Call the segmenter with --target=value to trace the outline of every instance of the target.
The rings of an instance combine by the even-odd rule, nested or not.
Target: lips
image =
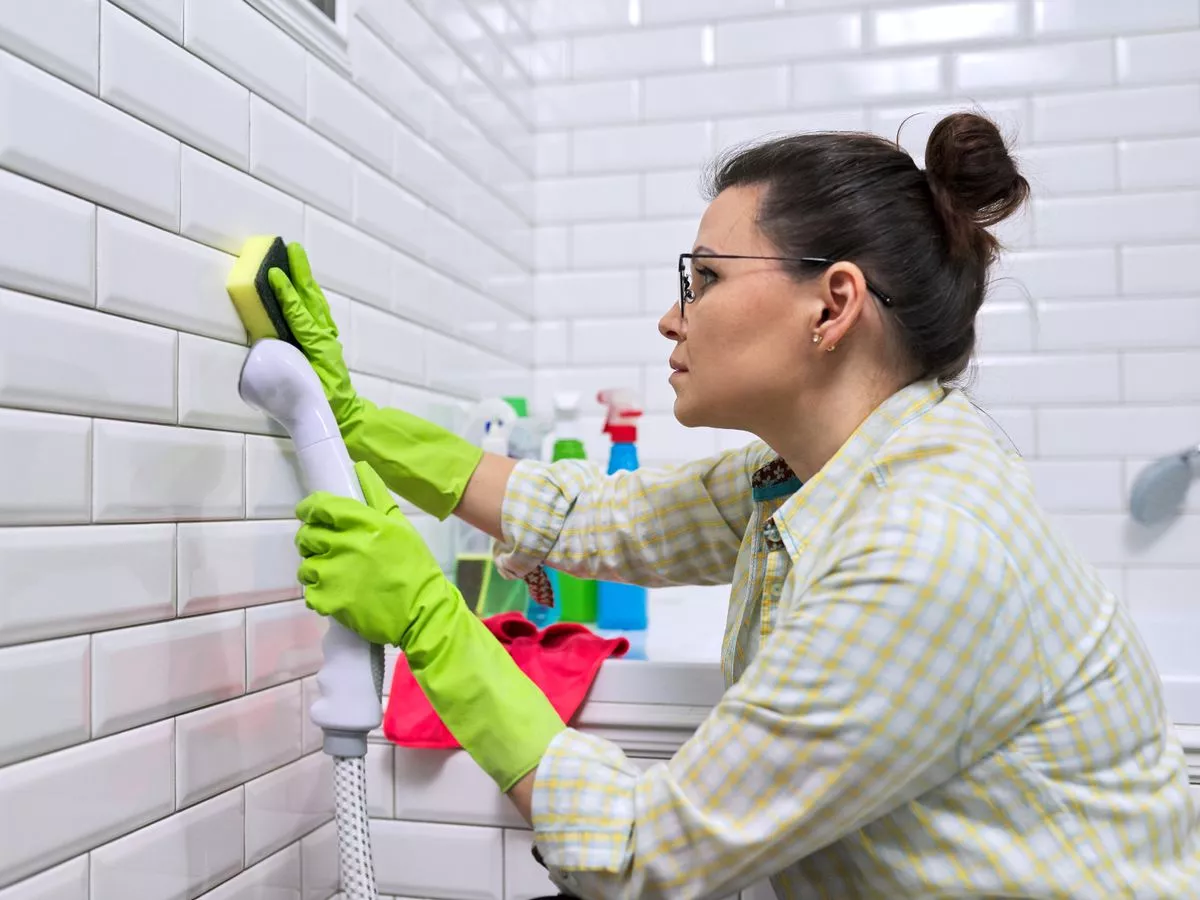
[[[669,362],[671,369],[676,372],[687,372],[688,370],[686,366],[678,362],[673,359],[672,358]]]

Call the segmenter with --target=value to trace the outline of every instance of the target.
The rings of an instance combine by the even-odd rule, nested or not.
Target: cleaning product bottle
[[[645,634],[648,625],[647,590],[641,586],[612,582],[599,582],[597,589],[597,628],[602,632],[619,632],[630,640],[630,658],[644,658]],[[635,470],[639,467],[636,421],[642,414],[636,395],[628,389],[612,389],[599,392],[597,400],[608,408],[603,431],[610,436],[612,443],[607,471],[610,475],[622,470]]]
[[[597,598],[597,585],[594,580],[578,578],[549,568],[547,572],[555,592],[556,604],[561,621],[589,624],[596,622]],[[553,462],[566,459],[586,459],[586,452],[579,431],[578,421],[579,407],[579,394],[575,392],[559,392],[554,395],[555,437],[551,458]]]

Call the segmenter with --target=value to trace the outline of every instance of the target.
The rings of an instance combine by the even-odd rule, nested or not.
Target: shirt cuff
[[[547,868],[560,871],[595,871],[615,873],[624,870],[635,820],[635,794],[641,773],[616,745],[601,738],[568,728],[556,736],[547,749],[537,769],[532,800],[532,819],[536,844]]]
[[[553,550],[565,520],[579,494],[588,484],[586,468],[573,461],[550,463],[537,460],[519,460],[510,475],[501,507],[501,540],[496,542],[493,557],[499,571],[505,578],[525,578],[540,567]]]

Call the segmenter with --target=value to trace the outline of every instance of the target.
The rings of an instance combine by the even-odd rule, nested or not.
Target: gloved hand
[[[373,643],[398,645],[429,702],[456,740],[505,792],[536,767],[552,739],[566,727],[546,696],[520,669],[479,618],[469,610],[457,588],[446,578],[422,539],[395,504],[385,485],[367,463],[355,464],[366,503],[321,492],[308,495],[295,510],[302,523],[295,540],[303,560],[298,573],[309,608],[332,617]]]
[[[279,268],[270,269],[267,276],[285,317],[302,350],[319,377],[352,459],[368,462],[392,490],[427,513],[443,520],[455,510],[483,454],[480,448],[444,428],[415,415],[393,408],[381,408],[355,393],[330,309],[320,288],[315,281],[304,249],[295,241],[287,246],[291,279]]]

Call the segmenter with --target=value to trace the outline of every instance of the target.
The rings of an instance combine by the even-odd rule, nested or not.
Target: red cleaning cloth
[[[564,722],[569,722],[582,703],[605,659],[623,656],[631,646],[626,638],[602,638],[579,623],[555,623],[541,631],[519,612],[509,612],[484,619],[484,624],[503,645],[521,670],[542,690]],[[402,655],[397,661],[383,724],[385,736],[400,747],[452,749],[461,747],[434,711]]]

